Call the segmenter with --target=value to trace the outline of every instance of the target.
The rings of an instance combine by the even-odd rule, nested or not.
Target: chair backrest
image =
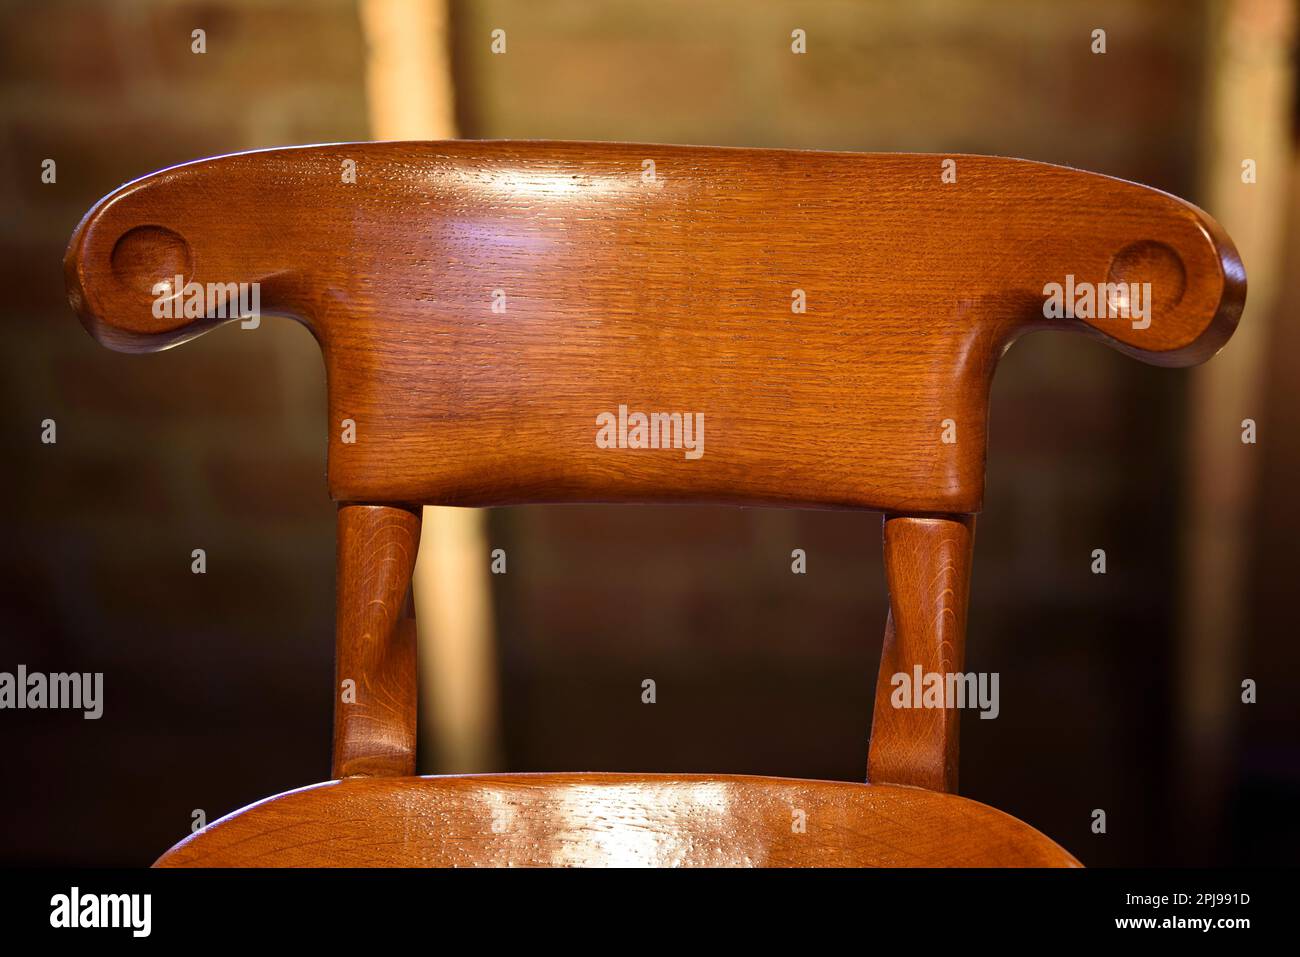
[[[998,357],[1021,332],[1049,327],[1087,332],[1150,363],[1182,366],[1205,359],[1227,341],[1242,306],[1245,278],[1231,242],[1205,212],[1161,192],[1094,174],[1012,159],[570,143],[446,142],[321,146],[237,154],[180,166],[134,181],[102,200],[79,226],[66,261],[72,300],[89,331],[112,349],[149,352],[192,338],[220,322],[211,294],[232,283],[257,284],[261,312],[289,314],[310,326],[326,355],[330,409],[329,485],[338,501],[476,505],[576,501],[702,501],[968,513],[981,508],[989,386]]]
[[[329,489],[339,506],[338,674],[359,681],[360,699],[336,708],[334,774],[410,774],[414,767],[415,684],[413,632],[403,612],[420,525],[415,505],[591,501],[684,501],[864,508],[888,511],[884,539],[891,600],[869,761],[872,781],[956,789],[956,713],[891,710],[888,678],[896,672],[961,670],[973,524],[982,502],[989,388],[998,358],[1019,334],[1038,329],[1075,329],[1155,365],[1189,365],[1210,357],[1233,332],[1245,299],[1245,273],[1229,238],[1205,212],[1162,192],[1095,174],[1020,160],[967,156],[853,154],[580,143],[443,142],[329,145],[238,154],[171,168],[128,184],[99,202],[75,231],[65,262],[71,302],[90,332],[113,349],[148,352],[179,344],[247,310],[292,316],[310,327],[324,351],[329,391]]]

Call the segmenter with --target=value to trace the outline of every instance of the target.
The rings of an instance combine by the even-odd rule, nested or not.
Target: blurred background
[[[1297,229],[1293,4],[1284,0],[1007,2],[822,0],[267,0],[46,2],[0,4],[0,266],[3,270],[4,535],[0,535],[0,671],[104,671],[106,713],[0,711],[0,864],[147,864],[189,832],[196,808],[210,821],[259,798],[328,778],[332,704],[334,512],[324,486],[325,391],[319,349],[304,328],[272,319],[253,337],[229,325],[181,349],[148,356],[115,355],[91,341],[66,304],[60,261],[74,225],[95,200],[125,181],[175,163],[245,149],[335,141],[406,138],[547,138],[854,150],[991,153],[1071,165],[1138,181],[1191,199],[1226,225],[1246,263],[1251,289],[1241,330],[1216,361],[1195,370],[1157,370],[1078,336],[1028,336],[1002,362],[993,391],[986,510],[979,519],[966,667],[1001,673],[1001,717],[962,724],[961,793],[1027,820],[1091,865],[1294,864],[1300,856],[1300,650],[1293,611],[1300,443]],[[530,507],[428,512],[415,591],[423,645],[421,772],[566,770],[706,771],[862,780],[886,606],[878,514],[725,508]],[[490,549],[506,549],[508,574],[489,574]],[[807,551],[808,574],[791,575],[791,549]],[[191,574],[192,549],[207,550],[207,575]],[[657,681],[657,704],[641,704],[642,679]],[[1107,550],[1107,574],[1091,573],[1093,548]],[[1258,703],[1241,703],[1242,680],[1258,682]],[[57,421],[57,444],[39,441],[45,418]],[[1093,809],[1106,810],[1107,833],[1092,833]],[[793,29],[806,31],[807,53],[791,52]],[[1241,442],[1246,418],[1257,423],[1258,443]],[[56,181],[42,182],[43,160],[56,160]]]

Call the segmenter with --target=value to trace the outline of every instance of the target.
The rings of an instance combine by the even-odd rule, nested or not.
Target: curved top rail
[[[1160,191],[1096,174],[1021,160],[962,155],[864,154],[591,143],[455,141],[326,145],[235,154],[174,167],[129,183],[98,202],[75,231],[65,262],[70,301],[93,336],[112,349],[155,352],[239,317],[234,303],[302,320],[322,344],[330,386],[330,492],[337,500],[481,505],[554,501],[704,501],[973,513],[981,505],[989,386],[997,360],[1018,334],[1048,327],[1084,332],[1149,363],[1179,367],[1206,360],[1232,335],[1245,299],[1245,273],[1230,239],[1207,213]]]

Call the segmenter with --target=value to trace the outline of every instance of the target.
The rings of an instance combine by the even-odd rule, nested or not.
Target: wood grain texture
[[[218,822],[171,850],[159,864],[1077,864],[1027,825],[955,795],[958,756],[956,711],[892,709],[889,677],[914,665],[939,673],[961,670],[974,514],[982,507],[989,392],[997,361],[1020,334],[1052,328],[1086,333],[1146,362],[1177,367],[1206,360],[1232,335],[1245,300],[1245,273],[1231,241],[1207,213],[1156,190],[1080,171],[1012,159],[579,143],[446,142],[351,144],[272,150],[203,160],[143,177],[104,197],[77,227],[64,260],[70,301],[87,329],[106,346],[135,353],[168,349],[229,320],[214,297],[195,310],[156,311],[234,283],[258,283],[261,313],[300,320],[322,346],[329,391],[329,490],[339,507],[338,678],[357,681],[357,703],[336,706],[334,782],[277,797]],[[891,602],[868,765],[872,785],[736,777],[601,775],[413,779],[415,719],[414,629],[403,615],[419,534],[418,504],[687,501],[886,510],[885,543]],[[599,419],[622,411],[704,423],[698,456],[676,447],[601,448]],[[1089,286],[1108,300],[1150,283],[1150,319],[1044,317],[1045,291],[1053,284]],[[956,182],[942,181],[945,159],[956,160]],[[794,811],[807,812],[807,833],[791,827]]]
[[[113,349],[151,352],[193,338],[221,320],[154,317],[152,286],[177,274],[197,283],[259,282],[263,312],[291,315],[311,328],[325,353],[330,407],[329,488],[337,501],[474,505],[583,501],[680,501],[858,507],[916,513],[972,513],[982,504],[988,394],[997,359],[1019,334],[1048,327],[1086,332],[1151,363],[1183,366],[1205,359],[1227,341],[1245,300],[1245,276],[1232,243],[1208,214],[1156,190],[1084,172],[1020,160],[956,155],[957,183],[941,183],[943,157],[589,143],[443,142],[332,145],[237,154],[175,167],[130,183],[101,201],[77,228],[65,260],[70,300],[91,333]],[[1153,316],[1144,330],[1122,319],[1044,319],[1044,288],[1069,274],[1080,282],[1152,282]],[[704,415],[705,454],[691,461],[678,449],[601,449],[595,444],[598,414],[628,410]],[[342,443],[339,423],[356,421],[356,444]],[[957,442],[940,442],[943,420],[953,420]],[[795,289],[806,294],[806,314],[791,313]],[[356,183],[342,181],[347,160],[356,162]],[[498,289],[507,311],[491,310]]]
[[[338,509],[335,717],[332,773],[339,779],[353,775],[414,775],[416,764],[417,687],[416,636],[413,618],[407,617],[411,579],[418,548],[421,521],[418,512],[396,507],[345,505]],[[344,692],[343,681],[352,681],[351,695]]]
[[[361,778],[313,786],[271,798],[215,822],[178,844],[156,862],[160,867],[450,866],[795,866],[912,867],[1079,866],[1074,858],[1030,826],[984,805],[952,795],[906,787],[742,776],[611,774]]]
[[[931,708],[895,707],[894,675],[905,674],[914,688],[916,673],[945,675],[962,672],[974,533],[974,517],[955,519],[886,516],[883,524],[884,558],[889,594],[889,611],[876,691],[866,779],[872,783],[908,785],[953,793],[957,791],[960,710],[955,707]]]

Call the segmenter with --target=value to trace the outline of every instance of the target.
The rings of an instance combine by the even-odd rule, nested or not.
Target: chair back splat
[[[337,675],[356,695],[335,705],[334,783],[259,803],[188,838],[159,863],[250,863],[239,851],[345,820],[366,863],[574,863],[607,861],[610,801],[653,822],[627,860],[644,863],[1077,863],[1033,828],[957,796],[957,708],[905,709],[891,703],[895,674],[961,672],[975,516],[982,506],[989,393],[997,360],[1023,332],[1052,329],[1081,332],[1156,366],[1187,366],[1209,359],[1233,333],[1245,300],[1245,273],[1231,241],[1208,214],[1164,192],[1094,174],[1022,160],[969,156],[826,153],[623,144],[458,141],[327,145],[236,154],[174,167],[129,183],[98,202],[75,231],[64,263],[71,303],[86,327],[106,347],[137,353],[170,348],[230,320],[254,328],[262,315],[286,315],[310,328],[324,353],[329,399],[328,489],[339,506]],[[557,502],[688,502],[881,510],[890,607],[865,784],[635,775],[414,778],[415,649],[408,588],[425,504],[479,506]],[[460,821],[460,845],[423,856],[405,845],[393,808]],[[806,841],[790,843],[785,798],[840,809]],[[910,858],[885,851],[885,820],[902,813],[926,815],[906,839],[926,847]],[[263,847],[258,863],[330,863],[347,858],[341,845],[306,852]],[[529,816],[512,830],[475,829],[479,810],[503,804]],[[743,806],[756,816],[729,849]]]

